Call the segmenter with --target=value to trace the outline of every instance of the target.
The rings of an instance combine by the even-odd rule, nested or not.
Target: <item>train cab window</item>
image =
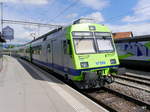
[[[73,40],[75,41],[74,42],[77,55],[78,54],[91,53],[96,53],[94,42],[94,39],[92,38],[77,38]]]
[[[51,51],[51,48],[49,43],[47,46],[47,50],[50,54]]]
[[[103,37],[107,38],[111,38],[111,33],[109,32],[95,32],[94,31],[95,37],[99,38]]]
[[[94,43],[93,33],[92,32],[82,31],[80,32],[72,32],[72,33],[74,40],[74,46],[77,54],[94,53],[96,53],[95,42]]]
[[[103,39],[97,38],[98,50],[100,52],[110,52],[114,51],[114,46],[113,48],[112,40],[110,39]]]

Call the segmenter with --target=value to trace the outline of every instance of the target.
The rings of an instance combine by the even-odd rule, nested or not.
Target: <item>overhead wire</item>
[[[74,0],[76,1],[74,2],[64,9],[57,14],[51,21],[55,21],[58,17],[65,13],[66,11],[74,6],[78,3],[78,0]]]
[[[55,18],[50,21],[55,21],[58,17],[65,13],[66,11],[74,6],[79,2],[77,0],[71,4],[59,13],[54,17]],[[116,21],[116,18],[122,17],[122,16],[130,13],[131,12],[133,11],[128,11],[124,13],[117,16],[110,17],[108,20],[109,21],[113,21],[115,19]],[[142,10],[150,7],[150,5],[148,5],[148,6],[140,8],[141,9],[137,9],[137,11],[140,10]]]

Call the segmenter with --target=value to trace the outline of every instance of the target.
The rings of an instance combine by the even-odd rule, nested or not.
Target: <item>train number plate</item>
[[[103,65],[107,63],[104,61],[99,61],[101,62],[96,62],[96,65]]]

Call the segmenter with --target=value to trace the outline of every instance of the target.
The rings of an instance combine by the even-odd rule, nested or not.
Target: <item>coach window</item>
[[[41,53],[42,47],[40,45],[39,47],[38,51],[39,49],[38,54],[41,55]]]
[[[37,52],[37,51],[35,47],[33,49],[33,54],[35,54],[36,56]]]
[[[30,49],[28,47],[27,49],[27,53],[30,53]]]
[[[51,51],[50,44],[48,44],[47,46],[47,50],[50,54]]]

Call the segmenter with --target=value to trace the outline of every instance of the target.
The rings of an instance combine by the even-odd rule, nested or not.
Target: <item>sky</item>
[[[113,32],[121,32],[132,31],[134,36],[135,35],[146,35],[150,34],[150,0],[0,0],[0,2],[3,2],[3,5],[4,19],[35,22],[51,24],[63,25],[67,25],[72,23],[73,21],[78,19],[82,17],[86,17],[95,19],[99,24],[103,24],[109,27],[112,31]],[[45,33],[51,30],[53,28],[44,27],[40,27],[40,29],[38,29],[38,27],[30,25],[19,25],[7,23],[7,25],[5,22],[4,27],[10,25],[13,29],[14,27],[15,35],[15,39],[10,43],[21,44],[31,41],[34,37],[30,35],[34,33],[35,33],[36,37]]]

